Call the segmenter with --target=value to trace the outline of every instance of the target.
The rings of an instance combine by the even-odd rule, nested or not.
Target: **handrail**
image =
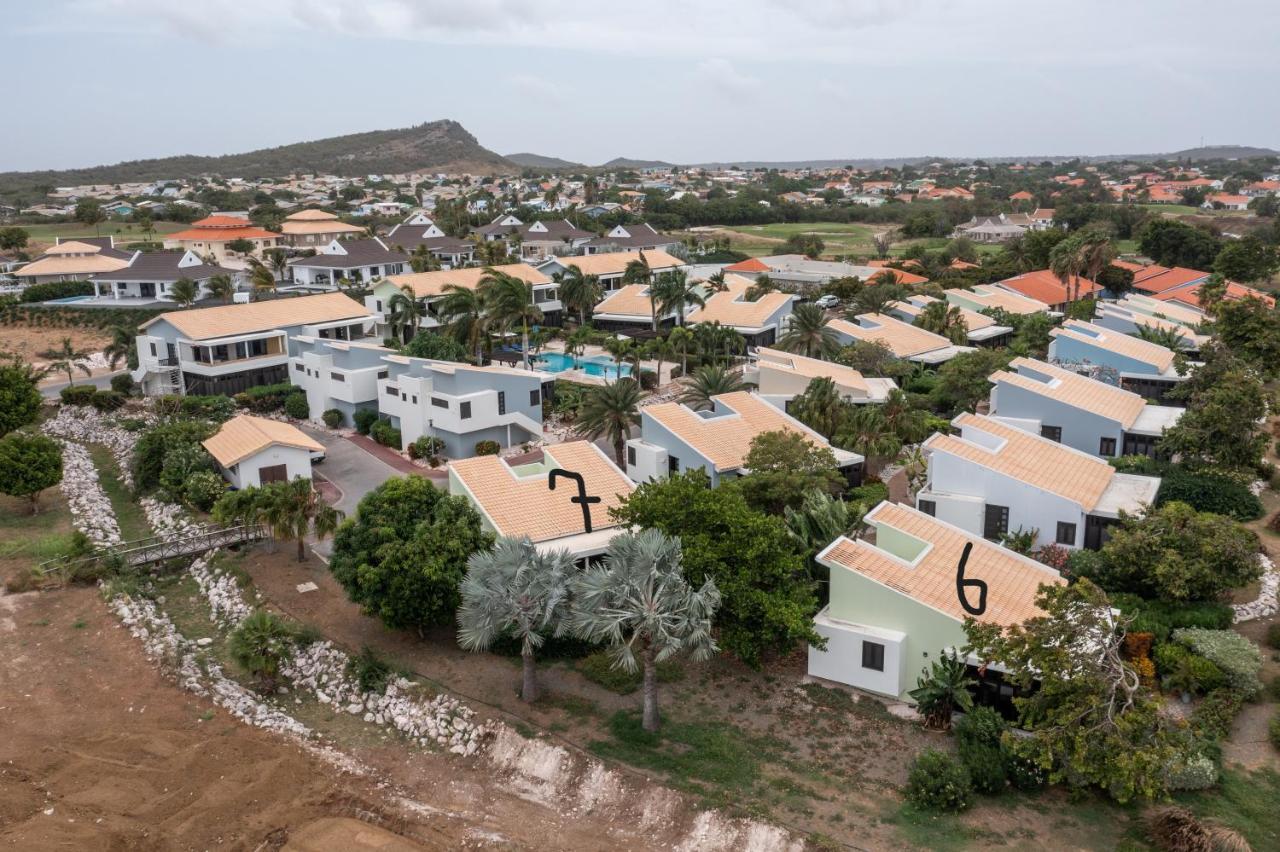
[[[184,537],[167,539],[156,536],[121,543],[112,547],[101,548],[87,556],[77,557],[59,557],[40,563],[35,570],[40,574],[46,576],[78,566],[93,564],[108,556],[118,556],[131,566],[139,566],[172,558],[195,555],[219,547],[267,538],[266,528],[260,524],[242,524],[234,526],[211,528]]]

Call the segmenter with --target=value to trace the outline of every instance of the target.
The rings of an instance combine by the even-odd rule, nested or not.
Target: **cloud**
[[[535,75],[524,73],[519,73],[508,76],[504,81],[514,93],[540,101],[558,105],[562,105],[568,102],[567,91],[557,86],[551,81]]]
[[[697,75],[721,94],[734,98],[741,98],[760,94],[761,83],[758,79],[739,72],[729,60],[721,58],[714,58],[701,61],[696,68]]]

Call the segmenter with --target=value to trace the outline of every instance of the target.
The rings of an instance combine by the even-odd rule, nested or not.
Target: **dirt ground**
[[[70,337],[74,349],[90,352],[100,352],[110,340],[110,335],[100,329],[84,328],[39,328],[31,326],[9,324],[0,329],[0,352],[18,355],[22,360],[41,366],[47,361],[37,354],[43,351],[60,347],[63,338]],[[60,380],[65,382],[65,374]]]

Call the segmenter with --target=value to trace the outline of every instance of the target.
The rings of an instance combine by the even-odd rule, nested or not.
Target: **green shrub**
[[[1127,455],[1110,459],[1108,463],[1119,472],[1155,476],[1162,476],[1169,465],[1145,455]]]
[[[181,499],[185,492],[185,485],[189,477],[196,472],[210,472],[215,470],[215,463],[211,455],[199,444],[192,442],[183,442],[174,444],[164,451],[162,466],[158,484],[176,498]]]
[[[94,295],[95,290],[94,285],[86,281],[61,281],[30,285],[23,289],[19,297],[22,303],[35,303],[76,296]]]
[[[181,445],[191,446],[208,456],[199,443],[213,435],[217,427],[210,422],[193,420],[161,423],[148,429],[141,434],[135,447],[133,462],[134,485],[140,492],[146,492],[161,484],[161,478],[169,451]],[[173,488],[179,490],[187,475],[200,467],[182,470],[176,480],[172,482]],[[212,469],[211,458],[209,464],[203,469]]]
[[[1280,750],[1280,713],[1277,713],[1270,721],[1268,727],[1268,738],[1273,747]]]
[[[628,672],[624,669],[615,667],[607,651],[598,651],[583,658],[575,664],[575,668],[587,679],[617,694],[624,695],[632,693],[642,685],[642,672],[639,668],[634,672]],[[668,683],[680,680],[684,675],[683,669],[676,661],[665,661],[657,664],[656,677],[659,683]]]
[[[280,410],[288,398],[295,395],[302,395],[305,399],[305,391],[287,382],[254,387],[235,395],[235,403],[241,407],[257,413],[265,413]]]
[[[476,443],[474,448],[476,456],[498,455],[501,449],[500,445],[497,441],[489,440],[483,440]]]
[[[310,411],[305,393],[299,394],[293,394],[285,398],[284,405],[284,411],[290,417],[299,420],[309,419]]]
[[[1217,784],[1219,775],[1217,767],[1213,760],[1202,754],[1194,754],[1175,761],[1166,771],[1166,780],[1170,791],[1187,791],[1209,789]]]
[[[1168,680],[1172,678],[1174,682],[1166,684],[1166,689],[1185,689],[1189,692],[1207,694],[1228,685],[1226,676],[1222,669],[1211,661],[1191,651],[1184,645],[1174,642],[1164,642],[1157,647],[1153,656],[1161,679]],[[1190,683],[1186,684],[1176,683],[1185,676],[1190,678]]]
[[[123,372],[112,377],[110,381],[111,389],[125,395],[132,395],[135,391],[137,386],[132,377],[129,373]]]
[[[658,386],[659,382],[657,374],[651,370],[641,370],[640,375],[640,386],[642,390],[650,391],[655,390]]]
[[[959,756],[970,777],[973,789],[981,794],[994,795],[1003,792],[1008,785],[1008,772],[1004,754],[998,745],[971,744],[959,750]]]
[[[73,385],[63,388],[60,392],[60,398],[63,404],[82,406],[90,405],[97,391],[96,386],[83,385]]]
[[[341,427],[345,421],[345,416],[341,410],[335,408],[324,411],[321,416],[322,420],[327,427],[334,429]]]
[[[346,668],[346,673],[356,680],[362,693],[383,693],[393,676],[392,666],[373,649],[366,644],[358,654],[349,658]]]
[[[233,660],[249,673],[260,680],[267,691],[273,691],[280,668],[295,643],[295,631],[290,623],[266,610],[255,610],[229,636],[228,649]]]
[[[953,730],[959,748],[970,746],[998,746],[1009,724],[991,707],[979,706],[954,721]]]
[[[399,450],[402,445],[402,436],[400,430],[392,426],[390,420],[385,418],[381,418],[374,422],[369,434],[377,443]]]
[[[846,492],[845,499],[847,503],[862,503],[869,509],[886,499],[888,495],[888,488],[883,482],[872,481],[850,489]]]
[[[127,400],[127,396],[125,394],[115,390],[99,390],[89,399],[92,406],[99,411],[107,412],[116,410],[124,406]]]
[[[221,495],[226,492],[226,484],[222,476],[212,471],[197,471],[188,475],[183,483],[182,492],[187,502],[192,506],[202,512],[208,512]]]
[[[189,395],[180,398],[179,409],[182,416],[193,419],[206,419],[221,423],[230,419],[235,415],[236,405],[232,399],[223,395]]]
[[[444,444],[443,440],[430,436],[423,435],[409,444],[407,448],[407,453],[411,459],[425,459],[430,460],[435,459],[438,463],[438,456],[444,451]]]
[[[1036,762],[1027,756],[1011,753],[1006,749],[1006,763],[1008,779],[1014,788],[1023,791],[1034,791],[1044,786],[1047,780],[1047,774]]]
[[[1276,649],[1280,649],[1280,622],[1268,625],[1265,641],[1269,648]]]
[[[379,416],[376,410],[366,409],[358,409],[353,416],[353,421],[358,433],[362,435],[369,435],[371,431],[372,426],[379,421]]]
[[[1118,593],[1110,596],[1111,604],[1133,619],[1127,632],[1151,632],[1159,643],[1166,641],[1173,630],[1179,628],[1200,628],[1218,630],[1229,628],[1234,621],[1234,613],[1230,605],[1219,602],[1180,603],[1146,599],[1132,593]],[[1074,551],[1069,559],[1068,566],[1099,557],[1095,551]],[[1082,576],[1088,576],[1088,569],[1083,569]]]
[[[1226,738],[1246,699],[1244,694],[1234,689],[1224,688],[1210,693],[1198,704],[1192,712],[1190,721],[1192,729],[1202,737],[1208,740],[1215,741]]]
[[[1262,687],[1258,677],[1262,663],[1260,649],[1246,638],[1231,630],[1207,630],[1195,628],[1176,629],[1172,634],[1172,639],[1212,662],[1224,673],[1229,688],[1239,691],[1248,699],[1257,694]]]
[[[973,788],[969,773],[964,765],[947,753],[928,748],[916,758],[910,769],[905,793],[908,801],[920,809],[956,812],[967,809],[971,803]]]
[[[1247,485],[1226,477],[1203,473],[1191,473],[1176,467],[1167,471],[1162,478],[1156,499],[1157,507],[1173,500],[1183,502],[1200,511],[1226,515],[1240,521],[1250,521],[1261,517],[1264,511],[1260,499],[1252,493]]]

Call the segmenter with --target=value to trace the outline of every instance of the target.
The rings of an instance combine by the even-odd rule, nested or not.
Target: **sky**
[[[497,153],[532,152],[595,165],[618,156],[679,162],[921,156],[1013,156],[1168,152],[1207,143],[1280,147],[1280,3],[1275,0],[656,0],[622,3],[580,0],[7,0],[0,28],[8,75],[17,75],[24,95],[9,107],[21,119],[0,135],[0,171],[75,167],[178,154],[222,154],[451,117]]]

